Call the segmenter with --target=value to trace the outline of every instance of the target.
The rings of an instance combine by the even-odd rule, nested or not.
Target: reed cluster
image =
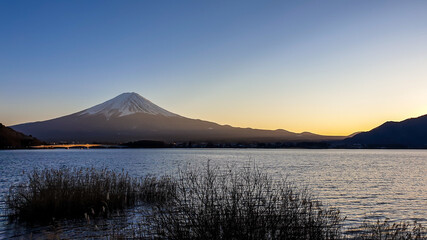
[[[409,240],[413,239],[418,240],[427,239],[427,235],[426,230],[422,225],[415,222],[411,223],[407,222],[401,222],[393,223],[386,219],[382,221],[378,220],[373,223],[366,222],[361,225],[358,230],[360,232],[353,238],[359,240]]]
[[[425,228],[416,223],[412,225],[406,222],[394,223],[387,221],[379,221],[373,224],[367,222],[354,230],[352,235],[346,235],[342,225],[343,218],[338,210],[324,205],[311,196],[308,190],[297,187],[285,180],[276,180],[254,165],[235,170],[231,167],[224,169],[213,167],[209,163],[201,167],[188,167],[181,169],[175,177],[165,176],[161,177],[151,176],[140,178],[133,178],[123,171],[118,173],[107,169],[98,170],[93,168],[70,168],[35,170],[28,175],[28,181],[11,187],[6,202],[11,217],[26,221],[50,221],[55,218],[78,218],[98,216],[108,216],[113,212],[145,202],[150,208],[141,214],[142,221],[125,228],[125,232],[115,228],[112,234],[106,233],[108,238],[119,239],[204,239],[208,240],[293,239],[353,239],[368,240],[427,239]]]
[[[167,239],[292,239],[341,239],[341,218],[338,210],[324,206],[318,201],[314,200],[306,190],[300,190],[284,180],[275,181],[267,174],[255,166],[245,168],[237,171],[230,169],[224,170],[213,168],[208,165],[203,168],[189,168],[180,171],[176,183],[176,192],[170,204],[158,207],[152,218],[152,228],[156,237]]]
[[[28,174],[28,181],[11,187],[6,198],[6,203],[8,207],[10,217],[18,220],[42,222],[60,218],[74,218],[96,216],[106,216],[115,211],[119,211],[132,206],[141,201],[161,203],[167,201],[169,195],[173,195],[174,187],[170,178],[164,177],[158,179],[154,177],[146,177],[141,179],[130,177],[125,171],[117,172],[105,169],[100,170],[93,168],[62,168],[60,169],[53,169],[35,170]]]

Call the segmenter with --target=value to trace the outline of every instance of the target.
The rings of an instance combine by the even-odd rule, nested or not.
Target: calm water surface
[[[14,224],[9,224],[5,212],[4,200],[10,186],[26,178],[25,173],[35,168],[86,167],[105,168],[119,170],[124,169],[134,176],[142,176],[148,174],[174,174],[179,167],[189,163],[194,165],[205,164],[208,160],[215,165],[240,168],[254,162],[276,177],[284,177],[300,185],[308,187],[323,203],[339,208],[343,215],[347,217],[345,224],[350,227],[360,223],[365,219],[374,219],[387,217],[393,220],[416,220],[426,226],[427,220],[427,151],[423,150],[295,150],[284,149],[276,150],[252,149],[102,149],[93,149],[89,150],[32,150],[0,151],[0,238],[28,237],[30,233],[45,233],[59,226],[21,226]],[[87,229],[82,228],[81,232],[75,230],[82,226],[81,221],[61,225],[60,230],[65,236],[80,237]],[[130,213],[129,218],[137,218]]]

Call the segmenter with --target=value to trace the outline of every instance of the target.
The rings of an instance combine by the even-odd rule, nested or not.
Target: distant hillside
[[[427,114],[419,117],[409,119],[399,122],[387,122],[367,132],[363,132],[339,142],[339,143],[345,147],[357,147],[359,146],[365,148],[427,148]]]
[[[25,135],[12,129],[8,127],[6,127],[0,123],[0,149],[9,149],[22,148],[26,148],[29,146],[37,145],[41,145],[43,143],[34,137]]]

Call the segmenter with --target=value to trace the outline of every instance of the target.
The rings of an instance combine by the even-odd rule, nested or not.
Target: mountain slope
[[[419,148],[427,148],[427,114],[419,117],[409,119],[399,122],[387,122],[368,132],[363,132],[342,141],[343,144],[350,145],[358,144],[367,147],[378,147]]]
[[[8,127],[6,127],[0,123],[0,149],[23,148],[25,148],[29,146],[40,145],[42,144],[42,142],[35,138],[31,136],[27,136]]]
[[[282,130],[263,130],[244,128],[236,128],[211,122],[187,118],[168,111],[154,104],[148,100],[135,93],[124,93],[106,102],[76,113],[55,119],[39,122],[29,123],[12,126],[13,129],[36,136],[41,139],[51,142],[65,141],[70,142],[109,142],[116,143],[143,140],[158,140],[167,142],[190,141],[310,141],[332,140],[343,139],[338,137],[328,137],[307,133],[298,134]]]

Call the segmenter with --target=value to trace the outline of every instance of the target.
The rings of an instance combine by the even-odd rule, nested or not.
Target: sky
[[[398,121],[427,114],[427,1],[254,1],[248,0],[232,1],[36,1],[4,0],[0,2],[0,122],[6,125],[45,120],[77,112],[110,99],[124,92],[136,92],[167,110],[187,117],[212,121],[233,126],[266,129],[284,129],[295,132],[307,131],[327,135],[348,135],[358,131],[367,131],[389,120]]]

